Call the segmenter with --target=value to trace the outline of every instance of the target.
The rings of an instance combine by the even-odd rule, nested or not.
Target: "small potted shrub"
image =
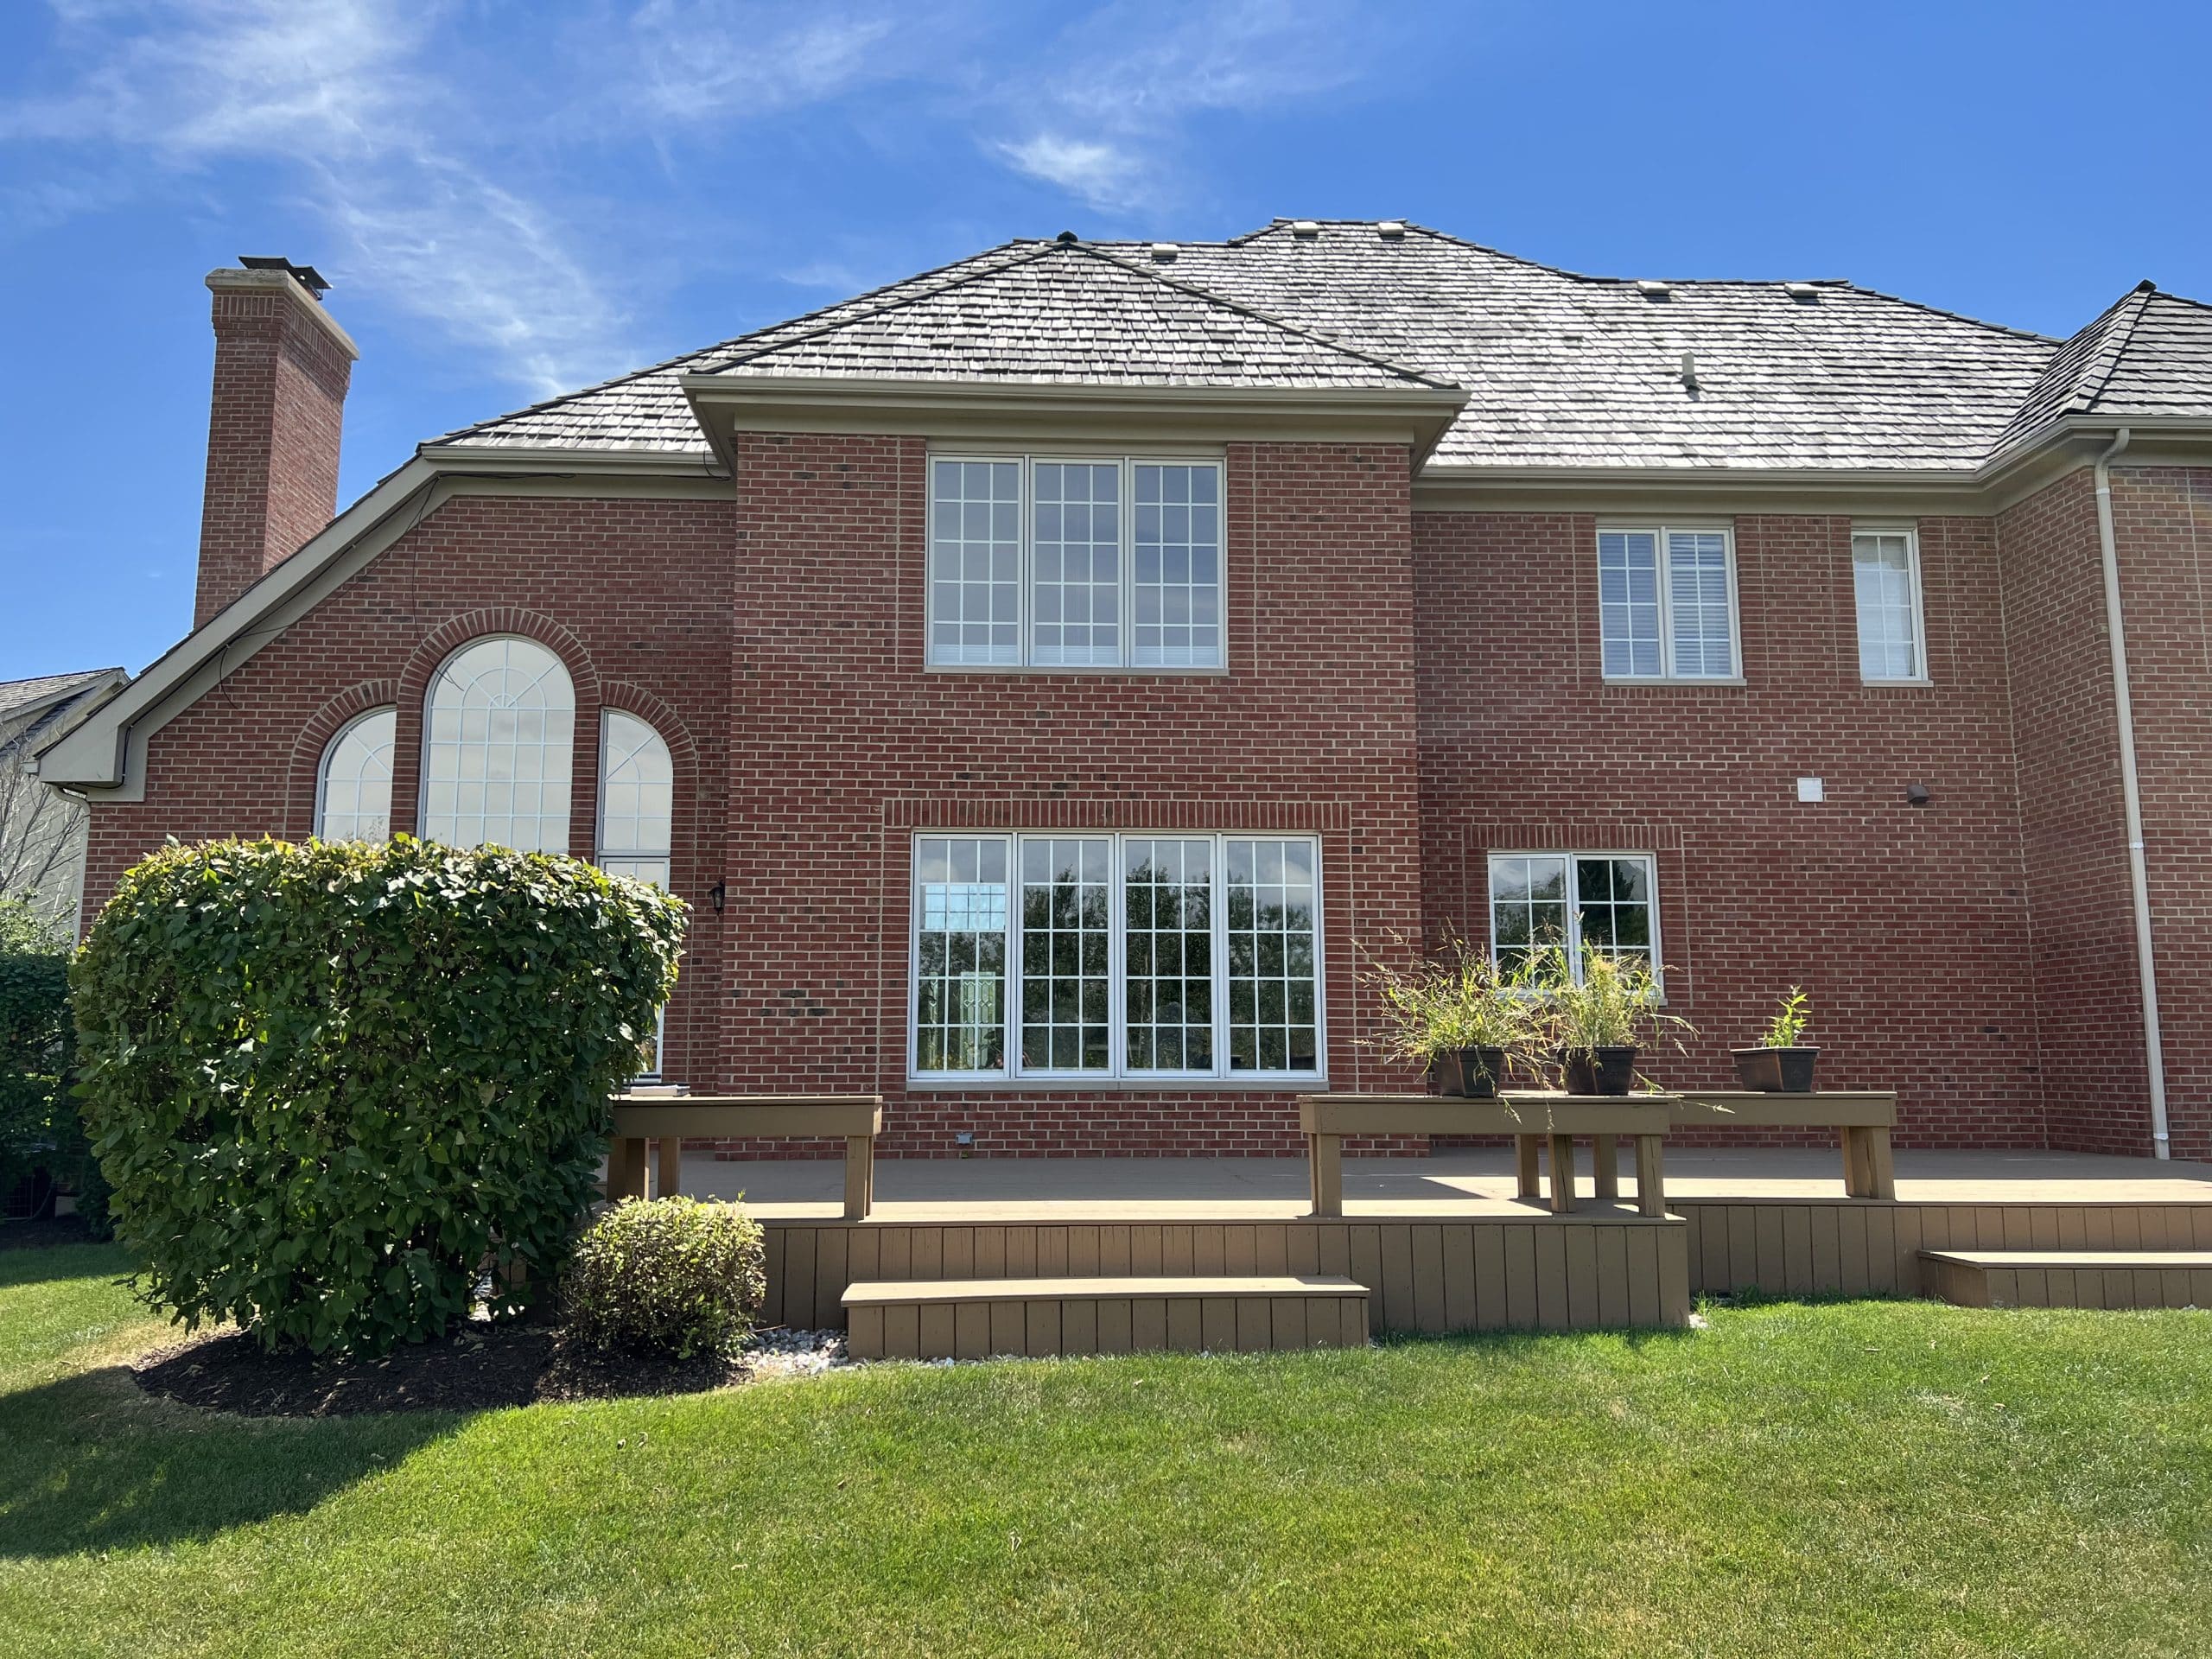
[[[1819,1047],[1802,1043],[1809,1024],[1809,1000],[1801,988],[1793,986],[1779,1003],[1777,1010],[1757,1046],[1732,1050],[1739,1078],[1745,1090],[1764,1092],[1813,1093],[1814,1074]]]
[[[1686,1020],[1661,1012],[1657,972],[1642,957],[1599,950],[1585,951],[1580,982],[1572,978],[1564,950],[1552,946],[1542,953],[1536,977],[1544,988],[1541,1019],[1563,1076],[1564,1090],[1570,1095],[1627,1095],[1634,1086],[1638,1054],[1665,1033],[1694,1030]]]
[[[1502,972],[1484,952],[1457,938],[1449,941],[1441,959],[1427,959],[1409,971],[1378,963],[1368,976],[1382,998],[1385,1031],[1379,1046],[1392,1058],[1416,1062],[1426,1068],[1440,1093],[1459,1097],[1492,1098],[1504,1078],[1510,1058],[1526,1039],[1532,1002],[1526,994],[1526,973]]]

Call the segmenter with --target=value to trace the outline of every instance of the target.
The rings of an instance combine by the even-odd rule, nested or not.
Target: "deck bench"
[[[1891,1135],[1896,1122],[1897,1095],[1891,1090],[1825,1090],[1802,1094],[1700,1090],[1683,1091],[1675,1096],[1672,1120],[1675,1128],[1731,1125],[1747,1128],[1818,1128],[1836,1129],[1840,1139],[1847,1196],[1894,1201],[1896,1195]]]
[[[658,1192],[664,1197],[680,1191],[682,1141],[687,1138],[819,1137],[844,1141],[844,1218],[863,1220],[872,1209],[874,1191],[874,1140],[881,1129],[882,1097],[872,1096],[617,1096],[613,1100],[613,1143],[610,1150],[607,1188],[609,1199],[646,1196],[647,1141],[658,1141]]]
[[[1636,1141],[1639,1213],[1654,1217],[1665,1215],[1662,1145],[1670,1123],[1670,1096],[1580,1096],[1535,1092],[1506,1094],[1491,1100],[1413,1095],[1317,1094],[1298,1096],[1300,1129],[1308,1144],[1312,1213],[1324,1217],[1342,1216],[1341,1145],[1344,1136],[1510,1135],[1516,1141],[1520,1197],[1540,1198],[1539,1148],[1549,1145],[1549,1208],[1561,1214],[1575,1208],[1573,1141],[1578,1135],[1594,1139],[1598,1197],[1618,1197],[1615,1155],[1618,1138],[1625,1135]]]

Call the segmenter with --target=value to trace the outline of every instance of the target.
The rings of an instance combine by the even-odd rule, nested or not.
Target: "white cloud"
[[[1102,211],[1122,212],[1143,206],[1152,196],[1146,163],[1116,144],[1045,131],[1019,142],[997,142],[993,149],[1020,173],[1062,188]]]
[[[836,96],[867,80],[889,78],[912,64],[881,48],[899,25],[891,10],[816,10],[794,24],[789,9],[725,0],[647,0],[631,20],[629,49],[635,54],[636,69],[618,89],[622,101],[659,117],[690,122],[757,117]]]

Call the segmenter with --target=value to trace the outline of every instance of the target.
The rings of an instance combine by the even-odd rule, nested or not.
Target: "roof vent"
[[[246,270],[274,270],[289,272],[318,302],[331,286],[312,266],[295,264],[286,257],[240,256],[239,265]]]
[[[1817,303],[1821,297],[1819,288],[1815,284],[1807,282],[1789,282],[1783,284],[1786,293],[1794,300],[1802,303]]]
[[[1392,219],[1381,221],[1376,226],[1378,235],[1384,239],[1395,240],[1402,239],[1406,232],[1406,226],[1403,221]]]
[[[1060,245],[1076,245],[1079,240],[1077,234],[1071,229],[1059,232],[1055,239]]]
[[[1292,228],[1295,238],[1307,240],[1318,238],[1320,228],[1318,222],[1311,219],[1299,219],[1293,222]]]
[[[1679,377],[1683,385],[1688,390],[1696,391],[1700,386],[1694,353],[1686,350],[1680,354]]]
[[[1155,242],[1150,245],[1150,253],[1154,261],[1161,263],[1172,263],[1176,257],[1179,251],[1176,244],[1166,242]]]
[[[1636,285],[1639,292],[1648,300],[1664,301],[1671,299],[1672,289],[1666,282],[1649,279],[1642,279],[1637,281]]]

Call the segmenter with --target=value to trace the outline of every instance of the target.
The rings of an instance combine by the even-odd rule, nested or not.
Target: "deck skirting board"
[[[1688,1263],[1693,1292],[1723,1295],[1754,1290],[1770,1294],[1867,1294],[1916,1296],[1944,1294],[1919,1254],[1923,1250],[2180,1250],[2212,1249],[2212,1203],[1922,1203],[1789,1198],[1681,1198],[1671,1203],[1688,1227]]]
[[[766,1222],[767,1288],[763,1323],[803,1328],[845,1328],[844,1292],[855,1281],[1057,1278],[1316,1274],[1347,1277],[1367,1287],[1370,1331],[1562,1330],[1684,1325],[1690,1310],[1693,1262],[1687,1224],[1677,1217],[1568,1216],[1468,1219],[1301,1219],[1283,1221],[895,1223],[769,1219]]]

